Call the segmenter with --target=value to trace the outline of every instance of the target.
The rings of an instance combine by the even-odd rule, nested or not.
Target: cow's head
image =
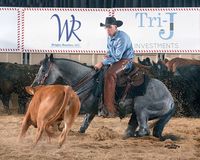
[[[25,89],[28,94],[33,95],[41,88],[44,86],[35,86],[37,87],[26,86]]]

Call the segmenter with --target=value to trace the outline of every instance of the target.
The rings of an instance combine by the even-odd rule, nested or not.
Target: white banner
[[[23,29],[22,36],[24,37],[22,43],[22,49],[26,52],[43,52],[78,53],[106,53],[106,38],[107,36],[104,28],[100,27],[100,22],[105,22],[105,17],[109,16],[109,9],[92,9],[60,8],[24,8],[22,15],[22,21]]]
[[[163,53],[161,52],[168,53],[200,53],[200,8],[115,8],[114,11],[114,16],[118,19],[122,20],[125,24],[120,28],[129,34],[132,40],[134,47],[136,53]]]
[[[20,12],[18,8],[0,8],[0,52],[19,52],[21,48],[20,47]]]
[[[200,53],[200,8],[115,8],[111,9],[97,8],[21,8],[14,8],[0,7],[0,52],[34,52],[39,53],[43,52],[50,53],[105,53],[106,49],[107,37],[106,32],[103,27],[100,27],[100,22],[104,22],[106,17],[113,15],[118,19],[123,21],[123,26],[119,28],[129,34],[134,46],[135,53]]]

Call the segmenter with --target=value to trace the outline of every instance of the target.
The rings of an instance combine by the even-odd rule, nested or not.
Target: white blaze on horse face
[[[31,86],[36,83],[38,83],[39,84],[42,78],[42,75],[43,65],[41,65],[35,78]]]
[[[37,77],[41,76],[43,68],[44,68],[43,65],[41,65],[38,72]]]

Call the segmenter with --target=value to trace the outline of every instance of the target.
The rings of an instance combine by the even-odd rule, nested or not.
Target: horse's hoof
[[[135,137],[135,133],[134,128],[130,125],[128,125],[127,129],[126,129],[122,139],[125,140],[131,137]]]
[[[150,132],[148,130],[144,129],[137,131],[136,132],[135,136],[138,137],[142,137],[151,135],[150,134]]]
[[[79,133],[85,133],[85,129],[81,128],[80,127]]]
[[[135,137],[135,134],[131,134],[127,133],[128,134],[124,134],[122,138],[124,140],[129,139],[127,138]]]

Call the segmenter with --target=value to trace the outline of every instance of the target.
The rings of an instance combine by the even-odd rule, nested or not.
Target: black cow
[[[177,69],[174,75],[175,75],[181,79],[181,80],[185,83],[180,86],[182,90],[184,90],[184,92],[182,94],[183,98],[185,99],[185,104],[186,102],[187,106],[190,106],[190,110],[196,117],[200,117],[200,79],[199,81],[200,73],[200,66],[198,65],[186,65],[188,66],[184,66],[177,68]]]
[[[9,101],[12,93],[14,93],[18,94],[18,98],[19,108],[18,112],[21,113],[25,113],[25,108],[28,96],[25,91],[24,88],[26,86],[32,85],[31,84],[35,77],[38,71],[39,67],[38,65],[26,65],[18,64],[6,63],[2,62],[1,64],[0,62],[0,97],[5,108],[8,114],[12,114],[11,113],[9,109]]]
[[[139,56],[138,59],[138,63],[139,63],[146,66],[152,66],[152,64],[150,58],[148,57],[142,60],[140,60]]]
[[[161,69],[159,73],[161,73],[161,76],[159,76],[159,79],[164,82],[171,92],[176,104],[177,109],[176,110],[176,116],[198,117],[200,117],[200,79],[199,81],[200,73],[200,66],[198,65],[188,65],[186,66],[178,67],[175,73],[170,72],[165,69]],[[161,68],[163,67],[158,67]]]

